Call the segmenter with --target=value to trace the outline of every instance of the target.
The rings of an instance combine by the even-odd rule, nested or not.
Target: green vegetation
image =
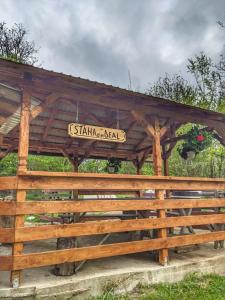
[[[22,24],[15,23],[11,28],[7,27],[6,22],[0,22],[0,58],[17,62],[22,63],[33,65],[39,61],[36,55],[39,52],[35,45],[34,41],[28,41],[27,38],[28,32]]]
[[[68,172],[72,172],[72,167],[68,159],[63,157],[45,156],[33,155],[29,155],[28,162],[28,169],[31,170],[43,171]],[[8,155],[0,161],[0,176],[6,176],[15,175],[17,171],[17,167],[18,161],[16,152]],[[106,172],[107,161],[105,160],[92,159],[88,159],[84,162],[83,162],[79,168],[79,172],[89,172],[102,173]],[[128,173],[129,174],[136,174],[136,169],[131,162],[122,162],[121,167],[118,173],[124,174]],[[146,163],[143,168],[142,171],[143,174],[148,174],[153,175],[153,170],[152,166],[148,163]]]
[[[148,94],[169,99],[173,101],[216,111],[221,112],[225,112],[225,84],[224,80],[225,68],[225,47],[217,62],[212,61],[212,59],[202,52],[194,57],[189,59],[186,67],[187,69],[187,75],[191,78],[190,82],[185,79],[181,76],[176,74],[174,75],[167,74],[163,77],[161,77],[152,85],[150,85],[146,92]]]
[[[206,275],[190,274],[185,279],[180,282],[171,284],[167,283],[146,286],[138,285],[133,292],[122,295],[115,295],[113,287],[102,295],[94,299],[97,300],[128,300],[132,299],[145,300],[225,300],[225,276],[221,276],[214,274]]]
[[[213,177],[225,177],[225,167],[224,163],[225,155],[225,148],[216,141],[214,140],[211,146],[197,155],[190,162],[181,158],[177,150],[182,143],[183,142],[178,142],[176,146],[173,150],[169,160],[170,176],[190,176]],[[34,155],[29,155],[29,170],[57,171],[56,172],[64,171],[67,172],[73,171],[71,165],[67,158],[59,157],[42,156]],[[17,168],[17,154],[13,153],[8,155],[0,161],[0,176],[8,176],[16,174]],[[106,168],[107,160],[88,159],[83,162],[79,168],[79,172],[91,172],[102,173],[106,172]],[[136,169],[131,162],[123,162],[121,167],[118,173],[125,174],[136,174]],[[153,168],[151,163],[145,163],[142,169],[142,174],[147,175],[153,175]],[[178,132],[186,133],[185,132],[186,127]]]
[[[200,126],[196,126],[196,125],[191,128],[191,130],[187,133],[187,137],[185,141],[178,150],[180,156],[186,160],[188,157],[188,152],[193,152],[195,156],[196,155],[200,153],[202,151],[208,148],[212,143],[213,136],[212,133],[200,128]]]

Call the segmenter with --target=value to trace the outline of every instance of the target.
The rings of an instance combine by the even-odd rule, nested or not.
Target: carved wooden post
[[[155,119],[154,130],[155,130],[153,138],[153,159],[155,175],[160,176],[162,175],[162,155],[160,139],[161,137],[161,132],[159,123],[158,119]],[[159,260],[160,264],[165,265],[167,265],[168,259],[168,249],[163,249],[159,251]],[[164,200],[164,196],[165,192],[164,190],[156,190],[155,193],[156,199],[160,200]],[[159,229],[158,233],[158,237],[162,238],[166,238],[167,236],[167,231],[164,227],[164,229]],[[161,218],[165,218],[166,214],[164,209],[162,209],[158,211],[158,217]]]
[[[152,140],[153,152],[153,159],[154,169],[155,175],[161,176],[162,174],[162,160],[161,141],[161,137],[166,133],[167,129],[167,127],[165,126],[161,128],[159,122],[158,118],[156,118],[150,122],[148,118],[142,113],[137,111],[132,110],[131,113],[140,125],[144,128],[146,132]],[[160,264],[165,265],[167,264],[168,258],[168,249],[163,249],[159,251],[159,260]],[[160,200],[164,200],[164,195],[165,191],[163,190],[156,190],[155,193],[156,199]],[[167,236],[167,230],[165,229],[159,229],[158,233],[158,237],[162,238],[166,238]],[[160,218],[164,218],[166,214],[164,210],[159,210],[158,213],[158,217]]]
[[[27,171],[27,162],[29,147],[29,130],[30,108],[30,96],[28,91],[24,90],[22,94],[21,114],[20,123],[19,143],[18,148],[18,168],[17,172],[18,180],[19,182],[19,175],[22,173]],[[11,283],[14,288],[18,287],[20,285],[22,274],[22,270],[15,270],[11,272]],[[22,254],[23,250],[23,243],[13,243],[12,254],[13,256],[17,255]],[[16,192],[16,202],[24,202],[26,199],[26,190],[22,190],[18,189]],[[14,229],[15,233],[18,227],[22,227],[24,224],[24,216],[16,216],[14,223]]]

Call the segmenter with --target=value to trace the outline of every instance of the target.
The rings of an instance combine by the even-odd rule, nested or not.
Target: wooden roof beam
[[[93,150],[90,156],[92,158],[101,158],[101,159],[115,156],[124,160],[133,160],[136,156],[132,151],[128,150],[118,150],[116,153],[114,150],[106,148],[93,148]],[[49,142],[45,142],[45,144],[44,145],[37,141],[32,141],[29,148],[31,152],[40,153],[40,152],[53,154],[53,153],[62,155],[62,149],[66,150],[61,147],[64,145],[61,145]],[[81,160],[85,159],[84,154],[84,150],[79,148],[74,148],[76,149],[67,149],[69,150],[67,152],[71,155],[75,153],[79,156]],[[3,145],[1,146],[6,149],[10,146],[12,145],[12,141],[7,138],[6,138]]]
[[[46,99],[43,103],[37,106],[31,111],[30,115],[31,117],[30,116],[30,121],[31,121],[44,111],[45,111],[46,108],[50,106],[56,102],[56,101],[60,96],[60,94],[58,93],[51,93]]]
[[[43,133],[41,140],[43,142],[46,138],[52,125],[57,112],[58,112],[57,108],[54,106],[52,110],[49,118],[47,122],[47,124]]]
[[[125,129],[126,135],[127,137],[128,135],[132,130],[135,126],[136,125],[136,121],[132,121],[128,127],[126,131]],[[119,148],[120,144],[121,143],[117,143],[114,148],[115,151]]]
[[[134,110],[142,110],[143,113],[160,115],[160,117],[168,117],[176,121],[196,123],[214,127],[219,124],[223,125],[225,119],[222,115],[192,107],[167,101],[158,97],[154,97],[113,87],[98,83],[78,78],[75,78],[61,74],[45,70],[41,70],[31,66],[19,65],[9,61],[0,60],[1,79],[2,83],[18,87],[23,86],[31,87],[31,83],[34,93],[40,91],[43,93],[53,90],[62,94],[62,95],[72,99],[77,95],[84,102],[94,103],[104,106],[127,111]],[[24,72],[31,72],[33,77],[32,82],[23,79]]]
[[[49,95],[44,102],[39,105],[38,105],[31,110],[30,115],[29,123],[45,110],[51,105],[59,98],[59,94],[55,93],[53,93]],[[11,130],[11,136],[12,138],[16,136],[17,135],[18,127],[19,129],[19,124]],[[29,93],[31,93],[30,91]],[[31,96],[32,98],[32,95]]]
[[[15,113],[15,112],[19,107],[19,103],[15,103],[11,102],[11,104],[6,98],[4,102],[5,103],[1,103],[1,113],[3,113],[3,112],[10,115],[14,113]]]
[[[143,136],[145,137],[141,139],[135,147],[135,149],[133,150],[138,151],[139,149],[139,148],[143,146],[146,142],[147,141],[149,140],[149,142],[151,138],[145,133],[144,133],[145,135]]]
[[[136,120],[144,129],[148,136],[153,137],[155,136],[155,129],[146,118],[145,114],[144,114],[139,111],[133,111],[132,109],[131,113]],[[160,128],[160,136],[163,137],[163,135],[167,132],[168,128],[165,126]]]

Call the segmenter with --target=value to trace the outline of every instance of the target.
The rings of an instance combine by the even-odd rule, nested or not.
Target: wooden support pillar
[[[153,148],[152,146],[153,154],[153,159],[154,169],[155,175],[161,176],[162,174],[162,159],[161,142],[161,138],[167,131],[167,126],[165,126],[161,128],[160,125],[158,118],[151,119],[150,123],[148,118],[146,118],[146,117],[143,113],[133,110],[132,109],[131,113],[136,120],[145,130],[148,135],[152,140]],[[167,265],[168,259],[168,249],[163,249],[159,251],[159,260],[160,264],[165,265]],[[156,199],[160,200],[164,200],[164,198],[165,190],[156,190],[155,193]],[[165,238],[167,237],[167,230],[165,229],[159,229],[158,232],[158,237]],[[160,218],[164,218],[166,214],[164,210],[159,210],[158,213],[158,217]]]
[[[30,94],[25,89],[22,94],[21,114],[20,123],[19,143],[18,148],[18,171],[17,169],[18,181],[19,179],[19,175],[27,170],[27,163],[29,148],[29,131],[30,109]],[[22,270],[16,270],[11,272],[11,285],[15,288],[19,286],[21,281],[22,274]],[[16,255],[22,254],[23,250],[23,243],[14,243],[12,249],[12,253],[13,257]],[[14,233],[16,233],[17,228],[24,226],[24,216],[15,216],[14,227]],[[26,190],[19,190],[19,188],[16,192],[16,202],[24,202],[26,199]]]
[[[154,169],[155,175],[160,176],[162,175],[162,160],[161,141],[160,143],[161,136],[161,132],[159,123],[158,119],[155,119],[154,129],[153,142],[153,159]],[[159,251],[159,260],[160,264],[165,265],[167,265],[168,261],[168,249],[163,249]],[[155,190],[155,193],[156,199],[160,200],[164,200],[165,190]],[[159,229],[158,233],[158,237],[161,238],[166,238],[167,236],[167,231],[164,227],[164,229]],[[166,217],[166,213],[164,209],[160,209],[162,210],[158,210],[157,214],[159,218],[164,218]]]

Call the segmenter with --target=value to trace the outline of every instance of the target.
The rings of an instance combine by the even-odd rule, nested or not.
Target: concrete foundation
[[[173,282],[181,280],[189,273],[193,272],[210,273],[225,274],[225,249],[214,250],[213,243],[209,244],[198,246],[190,252],[175,253],[171,250],[170,257],[170,261],[168,266],[164,267],[153,261],[149,253],[145,253],[88,261],[77,274],[69,277],[57,277],[51,273],[52,267],[48,267],[28,270],[24,271],[24,278],[21,287],[15,289],[9,288],[9,274],[6,272],[0,272],[0,299],[16,299],[33,300],[46,299],[51,300],[86,299],[92,296],[96,296],[107,290],[114,289],[116,293],[131,291],[138,283],[147,284],[162,282]]]

